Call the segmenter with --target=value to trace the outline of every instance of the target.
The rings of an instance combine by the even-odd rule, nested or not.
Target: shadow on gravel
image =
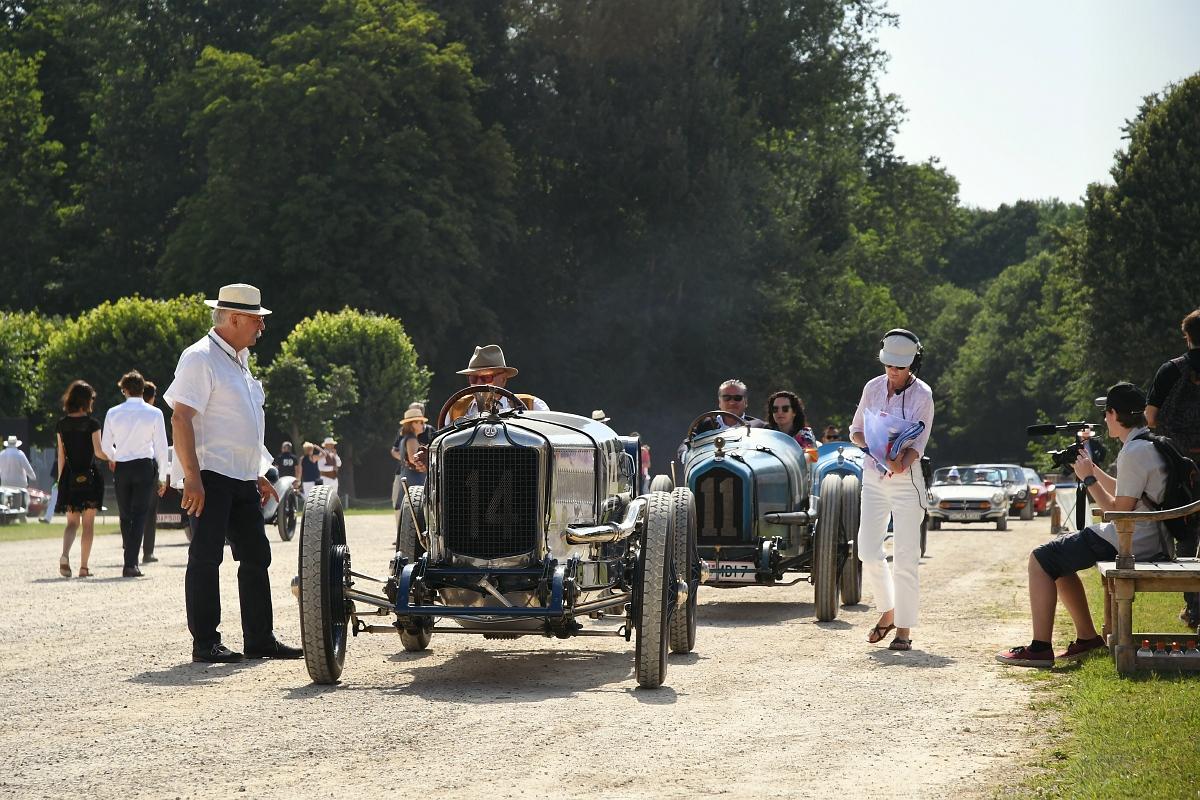
[[[186,686],[217,685],[226,677],[234,673],[266,662],[266,660],[246,660],[241,662],[214,664],[205,664],[188,661],[163,670],[144,672],[129,678],[127,682],[153,686]]]
[[[925,652],[915,648],[909,651],[894,651],[886,649],[875,649],[870,651],[869,657],[881,666],[887,667],[892,666],[896,667],[938,669],[947,667],[957,663],[957,659]]]
[[[719,601],[706,603],[698,608],[697,621],[699,625],[711,627],[736,627],[757,626],[781,623],[804,617],[813,617],[815,608],[813,604],[808,602],[765,601],[752,602],[738,601]]]
[[[448,659],[427,665],[408,662],[396,672],[396,685],[348,685],[341,688],[348,691],[368,691],[401,696],[415,695],[430,701],[478,704],[537,702],[548,699],[569,697],[591,690],[622,691],[609,685],[631,681],[635,655],[631,649],[623,652],[605,652],[574,650],[494,650],[472,649],[457,652]],[[408,685],[398,685],[408,676]]]

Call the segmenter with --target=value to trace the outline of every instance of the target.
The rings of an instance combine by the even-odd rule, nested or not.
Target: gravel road
[[[191,664],[182,593],[186,550],[182,532],[160,531],[157,563],[140,579],[121,579],[119,536],[98,537],[88,580],[57,577],[57,539],[0,544],[0,703],[0,797],[371,797],[418,786],[429,796],[518,797],[934,797],[987,797],[1026,766],[1038,736],[1026,712],[1033,688],[991,661],[994,651],[1028,639],[1024,568],[1027,550],[1047,536],[1048,521],[1012,522],[1007,534],[975,526],[930,532],[929,557],[922,561],[923,618],[910,653],[893,652],[864,642],[876,613],[864,605],[843,609],[831,624],[814,621],[812,587],[701,589],[696,653],[672,657],[663,689],[635,689],[632,646],[621,639],[581,638],[564,641],[529,637],[508,641],[435,634],[429,653],[407,654],[392,636],[364,635],[351,641],[341,685],[322,688],[311,684],[302,661]],[[392,539],[390,516],[349,517],[348,536],[357,571],[384,573]],[[297,541],[274,543],[273,585],[276,627],[282,639],[299,645],[298,611],[287,585],[296,568]],[[241,646],[235,565],[227,558],[222,577],[226,643]]]

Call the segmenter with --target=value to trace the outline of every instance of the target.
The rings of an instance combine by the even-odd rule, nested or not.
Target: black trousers
[[[233,558],[239,562],[238,580],[244,648],[266,647],[273,639],[273,615],[268,570],[271,560],[271,551],[260,509],[260,501],[256,481],[241,481],[210,471],[201,471],[201,478],[205,493],[205,503],[199,518],[189,517],[193,534],[185,577],[185,598],[188,626],[192,636],[194,652],[202,652],[221,642],[219,628],[221,615],[219,572],[226,538],[230,541]]]
[[[115,463],[114,485],[119,514],[124,553],[124,566],[136,567],[141,546],[146,516],[150,507],[150,499],[156,489],[155,461],[151,459],[138,459]]]
[[[143,534],[142,550],[143,554],[143,561],[152,555],[154,550],[156,536],[157,518],[157,510],[159,502],[159,497],[156,490],[150,495],[150,505],[147,512]]]

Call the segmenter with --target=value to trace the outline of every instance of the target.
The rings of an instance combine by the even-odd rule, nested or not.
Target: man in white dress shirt
[[[4,448],[0,453],[0,485],[18,488],[27,488],[29,481],[36,480],[36,474],[24,452],[19,449],[22,443],[16,436],[9,435],[4,442]]]
[[[273,460],[263,444],[265,435],[264,390],[248,369],[248,350],[262,334],[269,311],[261,306],[259,289],[246,284],[223,285],[216,300],[205,301],[213,310],[213,329],[182,353],[173,382],[163,396],[171,409],[176,461],[184,476],[182,510],[189,515],[193,533],[185,579],[185,596],[188,624],[193,640],[193,662],[228,662],[251,658],[301,658],[304,651],[281,643],[275,636],[268,570],[272,557],[260,508],[268,497],[278,497],[265,475]],[[238,581],[245,656],[223,645],[219,629],[221,614],[219,572],[226,537],[239,564]]]
[[[167,441],[162,410],[143,401],[144,379],[137,370],[125,373],[118,384],[126,398],[124,403],[109,410],[105,418],[102,437],[102,448],[108,456],[114,472],[114,488],[118,506],[124,553],[123,577],[140,577],[142,573],[138,566],[138,557],[152,497],[157,489],[160,496],[164,489],[167,472]]]

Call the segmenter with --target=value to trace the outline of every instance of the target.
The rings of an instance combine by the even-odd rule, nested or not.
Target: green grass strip
[[[1132,678],[1118,678],[1113,659],[1104,653],[1091,657],[1078,667],[1068,667],[1029,676],[1048,689],[1049,700],[1039,706],[1057,711],[1063,723],[1058,731],[1047,730],[1047,745],[1040,771],[1028,785],[1035,797],[1076,798],[1200,798],[1200,673],[1139,672]],[[1197,637],[1176,617],[1183,604],[1180,593],[1139,593],[1134,603],[1134,631],[1179,632],[1179,645]],[[1103,617],[1103,589],[1097,576],[1089,572],[1083,576],[1098,629]],[[1061,615],[1056,626],[1060,643],[1074,633],[1067,616]]]

